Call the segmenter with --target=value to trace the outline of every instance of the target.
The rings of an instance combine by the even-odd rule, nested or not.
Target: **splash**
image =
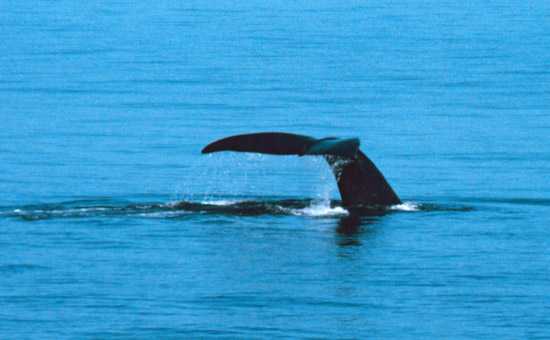
[[[389,209],[390,210],[396,211],[415,212],[420,210],[420,206],[418,203],[412,202],[403,202],[403,203],[395,205],[390,206]]]
[[[290,213],[297,216],[323,217],[341,216],[345,216],[349,215],[349,212],[341,206],[336,206],[332,207],[329,200],[317,202],[313,201],[309,206],[301,209],[290,209]]]
[[[200,203],[205,205],[224,206],[228,206],[233,205],[244,201],[234,200],[226,200],[220,199],[222,200],[209,200],[201,201]]]

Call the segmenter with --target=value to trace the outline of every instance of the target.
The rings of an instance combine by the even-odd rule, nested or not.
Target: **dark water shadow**
[[[372,212],[368,215],[356,214],[352,214],[342,217],[339,219],[335,229],[336,235],[336,241],[338,245],[342,247],[357,246],[362,244],[361,240],[367,235],[373,233],[375,229],[371,227],[376,224],[384,216],[389,212],[377,211],[376,212]]]

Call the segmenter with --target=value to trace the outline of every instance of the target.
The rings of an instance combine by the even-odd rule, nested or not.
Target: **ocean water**
[[[31,338],[323,338],[542,339],[550,337],[550,50],[550,3],[542,1],[455,2],[451,1],[167,1],[4,1],[0,2],[0,333],[2,339]],[[363,150],[376,163],[405,203],[376,214],[356,216],[342,208],[332,173],[322,159],[225,153],[202,156],[199,150],[210,141],[232,134],[260,131],[283,131],[317,136],[358,136]]]

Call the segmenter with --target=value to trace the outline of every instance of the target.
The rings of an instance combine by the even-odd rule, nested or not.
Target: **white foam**
[[[389,208],[390,210],[403,211],[419,211],[419,204],[412,202],[404,202],[404,203],[393,205]]]
[[[178,206],[182,201],[176,200],[172,200],[174,201],[170,201],[165,204],[168,207],[173,208]]]
[[[161,212],[141,213],[136,216],[139,216],[149,218],[169,218],[181,216],[189,214],[189,212],[183,211],[161,211]]]
[[[199,203],[207,205],[223,206],[227,206],[239,203],[239,201],[235,200],[205,200],[207,201],[202,201]]]
[[[293,215],[302,216],[321,217],[340,216],[344,216],[350,214],[347,210],[339,206],[335,207],[331,207],[328,201],[324,201],[320,202],[314,202],[309,206],[305,208],[301,209],[293,209],[290,211]]]
[[[92,212],[100,212],[109,210],[108,208],[102,207],[90,207],[88,208],[67,209],[66,211],[69,212],[75,212],[73,211],[85,213]]]

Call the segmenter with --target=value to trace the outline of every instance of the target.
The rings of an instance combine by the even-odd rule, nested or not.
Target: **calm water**
[[[533,339],[550,337],[550,138],[550,4],[543,1],[458,2],[432,1],[309,2],[153,1],[4,1],[0,2],[0,246],[0,338],[16,338],[458,338]],[[377,164],[406,204],[380,215],[355,218],[339,206],[337,189],[329,169],[322,159],[234,154],[200,155],[200,149],[208,142],[227,135],[255,131],[284,131],[317,136],[359,136],[364,150]]]

